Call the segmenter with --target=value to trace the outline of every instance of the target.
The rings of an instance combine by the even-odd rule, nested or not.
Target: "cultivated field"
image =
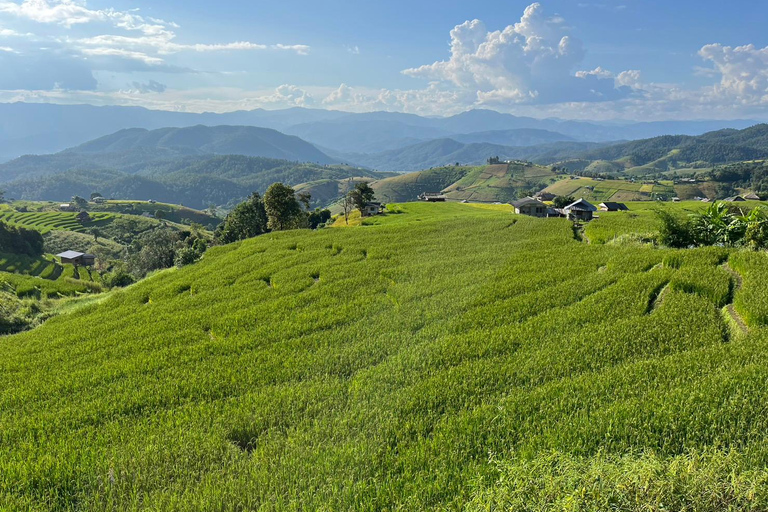
[[[390,205],[395,212],[353,228],[274,233],[208,251],[200,263],[159,274],[30,332],[0,339],[0,509],[35,510],[764,510],[768,508],[768,325],[766,255],[725,249],[667,250],[644,245],[579,241],[566,219],[531,219],[510,213],[506,205],[416,204]],[[612,227],[617,237],[654,229],[641,215],[623,218]]]
[[[0,222],[4,222],[10,225],[32,229],[39,231],[44,234],[52,230],[60,230],[80,232],[85,232],[94,227],[100,227],[108,224],[116,217],[112,214],[106,213],[90,213],[92,221],[82,224],[77,220],[76,213],[68,212],[18,212],[10,210],[0,210]]]

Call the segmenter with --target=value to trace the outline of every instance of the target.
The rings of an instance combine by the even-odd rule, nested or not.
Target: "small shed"
[[[548,208],[545,204],[537,199],[530,197],[525,198],[512,203],[516,214],[526,215],[536,217],[547,217]]]
[[[423,201],[430,202],[445,202],[447,199],[446,195],[440,193],[424,192],[418,196],[418,199]]]
[[[81,212],[77,214],[76,218],[80,224],[84,224],[91,221],[91,217],[87,211],[81,211]]]
[[[568,219],[576,221],[588,221],[592,220],[594,211],[595,212],[598,208],[582,198],[563,208],[563,212],[567,217]]]
[[[95,262],[95,256],[91,254],[82,253],[75,251],[70,250],[56,255],[60,260],[61,264],[72,264],[78,266],[92,266]]]
[[[364,217],[372,216],[380,214],[382,211],[383,206],[381,202],[369,202],[364,205],[361,215]]]
[[[761,199],[760,198],[757,194],[753,193],[748,193],[743,196],[745,200],[752,201],[758,201]]]
[[[613,212],[618,211],[627,211],[628,207],[624,203],[612,202],[604,202],[599,204],[599,210],[602,211]]]

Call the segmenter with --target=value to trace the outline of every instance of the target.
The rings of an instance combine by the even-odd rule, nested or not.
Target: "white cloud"
[[[312,95],[303,89],[293,85],[284,84],[276,88],[272,94],[257,97],[256,99],[260,104],[275,105],[279,107],[294,106],[308,107],[313,105],[315,101]]]
[[[565,101],[604,101],[628,96],[632,91],[614,88],[614,80],[601,67],[592,72],[572,73],[573,69],[583,58],[585,53],[580,41],[570,36],[561,18],[546,18],[540,3],[534,3],[526,8],[519,22],[496,31],[489,31],[481,20],[467,21],[455,27],[450,34],[451,40],[450,59],[402,71],[405,75],[446,83],[464,91],[471,90],[480,103],[549,103]]]
[[[291,51],[303,56],[309,53],[311,47],[301,44],[260,44],[247,41],[240,41],[225,43],[176,43],[178,24],[153,17],[144,17],[138,14],[138,10],[123,11],[112,9],[90,9],[84,0],[24,0],[20,3],[6,0],[0,0],[0,14],[10,15],[20,19],[45,24],[55,24],[74,30],[78,25],[92,24],[96,27],[102,27],[105,31],[122,33],[107,33],[90,37],[73,37],[55,38],[87,55],[94,55],[123,57],[155,63],[163,62],[162,56],[186,51],[205,52],[267,50]],[[19,35],[13,31],[9,31],[6,35]]]
[[[13,53],[18,53],[17,51],[12,48],[5,46],[0,46],[0,52]]]
[[[699,55],[704,59],[712,63],[714,69],[721,77],[719,84],[715,85],[712,92],[714,96],[723,96],[747,104],[768,104],[768,47],[758,48],[751,44],[737,47],[725,46],[718,44],[710,44],[701,48]]]

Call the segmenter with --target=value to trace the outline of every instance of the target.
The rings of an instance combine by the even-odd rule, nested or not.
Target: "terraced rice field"
[[[565,219],[532,219],[500,209],[457,204],[393,204],[400,211],[355,228],[275,233],[211,250],[200,263],[154,276],[92,305],[0,342],[0,510],[470,510],[768,510],[768,323],[765,310],[765,257],[721,248],[678,250],[579,241]],[[748,330],[739,333],[727,315],[737,309]]]
[[[92,220],[83,225],[76,219],[76,213],[68,212],[19,212],[7,211],[0,211],[0,222],[4,222],[11,225],[37,230],[44,234],[52,230],[62,230],[80,232],[86,232],[91,228],[105,225],[111,222],[115,218],[115,214],[100,212],[90,213]]]

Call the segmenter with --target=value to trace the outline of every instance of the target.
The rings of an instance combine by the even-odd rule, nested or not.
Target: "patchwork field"
[[[570,196],[578,198],[582,197],[590,201],[646,201],[653,200],[659,197],[670,199],[676,195],[675,188],[671,182],[661,182],[657,184],[646,184],[622,180],[597,180],[590,178],[577,178],[560,180],[546,188],[546,191],[557,195]]]
[[[643,246],[579,241],[565,219],[534,219],[511,214],[508,208],[453,204],[391,204],[392,213],[355,228],[274,233],[209,251],[200,263],[157,275],[29,332],[0,339],[0,510],[765,510],[768,506],[768,332],[767,255],[725,249],[671,250]],[[627,236],[650,228],[644,221],[613,226]],[[746,327],[732,321],[731,310],[736,311]]]

